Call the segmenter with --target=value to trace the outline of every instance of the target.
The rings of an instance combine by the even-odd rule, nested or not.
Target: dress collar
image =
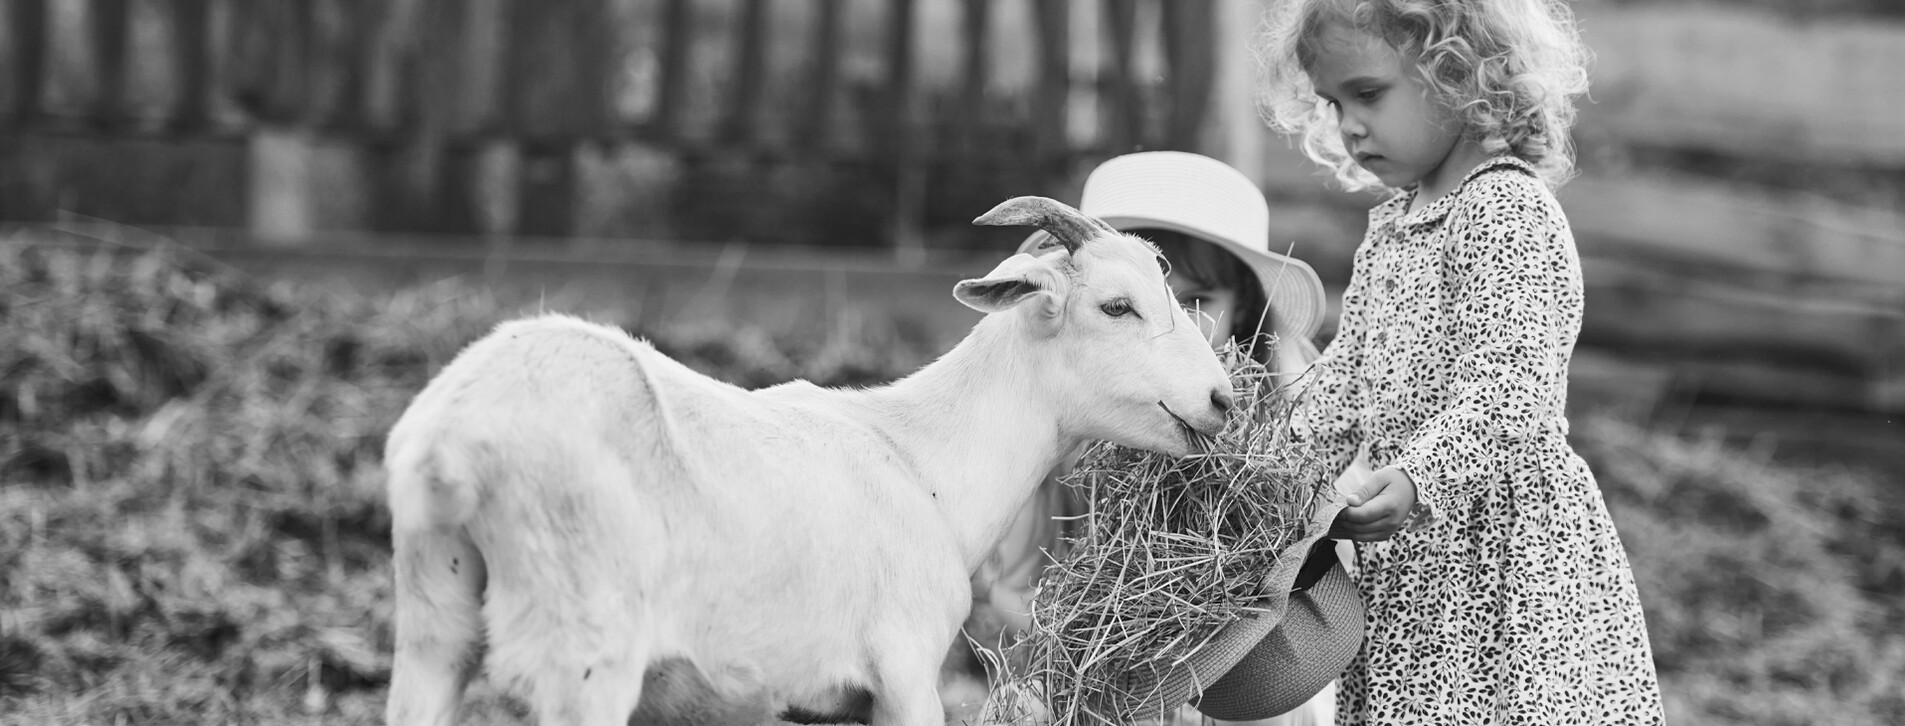
[[[1537,174],[1528,162],[1516,156],[1504,155],[1490,158],[1479,164],[1465,176],[1455,189],[1426,206],[1411,213],[1405,213],[1419,189],[1415,186],[1399,191],[1380,204],[1375,211],[1375,215],[1383,224],[1397,219],[1402,227],[1418,227],[1431,225],[1446,217],[1456,198],[1468,183],[1484,173],[1504,168],[1514,168],[1533,176]]]

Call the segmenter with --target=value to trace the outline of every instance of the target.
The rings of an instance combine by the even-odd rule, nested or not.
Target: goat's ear
[[[1042,305],[1040,312],[1046,317],[1056,317],[1059,311],[1058,297],[1054,290],[1059,277],[1049,265],[1027,254],[1018,254],[1003,262],[984,278],[960,281],[954,288],[954,296],[965,305],[985,313],[992,313],[1010,309],[1030,300]]]

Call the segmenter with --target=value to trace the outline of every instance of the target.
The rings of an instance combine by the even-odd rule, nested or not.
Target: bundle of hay
[[[1046,570],[1032,605],[1030,625],[996,667],[989,720],[1026,721],[1025,694],[1041,699],[1047,713],[1031,720],[1063,724],[1121,723],[1182,705],[1160,702],[1156,686],[1229,623],[1244,617],[1266,593],[1266,576],[1291,547],[1315,531],[1317,511],[1335,494],[1322,462],[1290,440],[1290,402],[1270,372],[1233,347],[1220,352],[1230,370],[1238,408],[1229,425],[1198,454],[1178,459],[1103,443],[1092,446],[1064,482],[1085,492],[1092,507],[1080,533],[1066,540],[1066,555]]]

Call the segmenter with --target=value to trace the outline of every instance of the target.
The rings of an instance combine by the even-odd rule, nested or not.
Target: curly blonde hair
[[[1336,116],[1317,95],[1307,72],[1316,55],[1321,32],[1333,24],[1362,31],[1383,40],[1414,63],[1433,100],[1453,110],[1489,156],[1512,154],[1531,164],[1550,188],[1558,187],[1575,173],[1569,133],[1575,118],[1574,98],[1587,91],[1589,52],[1580,40],[1570,10],[1559,0],[1284,0],[1272,12],[1255,48],[1266,82],[1261,107],[1272,129],[1299,137],[1304,154],[1328,169],[1350,191],[1383,187],[1376,177],[1358,166],[1342,144]]]

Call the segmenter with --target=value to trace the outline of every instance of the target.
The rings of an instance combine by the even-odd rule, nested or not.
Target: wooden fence
[[[1372,197],[1330,191],[1302,158],[1254,120],[1246,42],[1264,3],[1254,0],[9,0],[0,37],[6,60],[0,84],[0,219],[42,221],[77,212],[132,223],[248,227],[256,238],[296,244],[328,229],[551,237],[571,235],[882,246],[915,267],[927,248],[1004,249],[1010,234],[970,228],[966,220],[1006,195],[1035,192],[1074,199],[1084,171],[1100,158],[1140,148],[1189,148],[1225,158],[1261,182],[1275,209],[1275,245],[1290,245],[1339,288]],[[1576,13],[1599,61],[1576,135],[1584,175],[1560,191],[1582,250],[1590,295],[1583,353],[1607,384],[1872,412],[1905,412],[1905,72],[1905,25],[1894,19],[1793,19],[1728,5],[1578,3]]]
[[[1082,3],[994,0],[12,0],[7,18],[6,116],[0,135],[31,168],[44,138],[75,147],[137,138],[153,153],[191,143],[227,145],[220,153],[196,149],[192,161],[239,168],[251,181],[241,189],[194,188],[195,196],[241,195],[194,224],[248,224],[267,237],[296,238],[328,227],[553,236],[582,232],[719,238],[764,232],[793,241],[837,240],[918,248],[937,219],[970,219],[970,209],[1009,187],[1030,191],[1062,184],[1072,169],[1120,151],[1141,148],[1202,148],[1212,106],[1218,9],[1233,0],[1106,0]],[[132,222],[181,221],[137,218],[91,165],[40,161],[41,177],[0,190],[0,217],[42,220],[65,208]],[[633,162],[634,186],[675,188],[656,199],[667,224],[615,228],[586,224],[591,169],[612,175]],[[795,221],[770,209],[822,209]],[[326,211],[325,196],[345,198],[344,212]],[[752,215],[719,209],[755,201]],[[830,214],[852,222],[805,224]],[[202,199],[155,207],[206,207]]]

